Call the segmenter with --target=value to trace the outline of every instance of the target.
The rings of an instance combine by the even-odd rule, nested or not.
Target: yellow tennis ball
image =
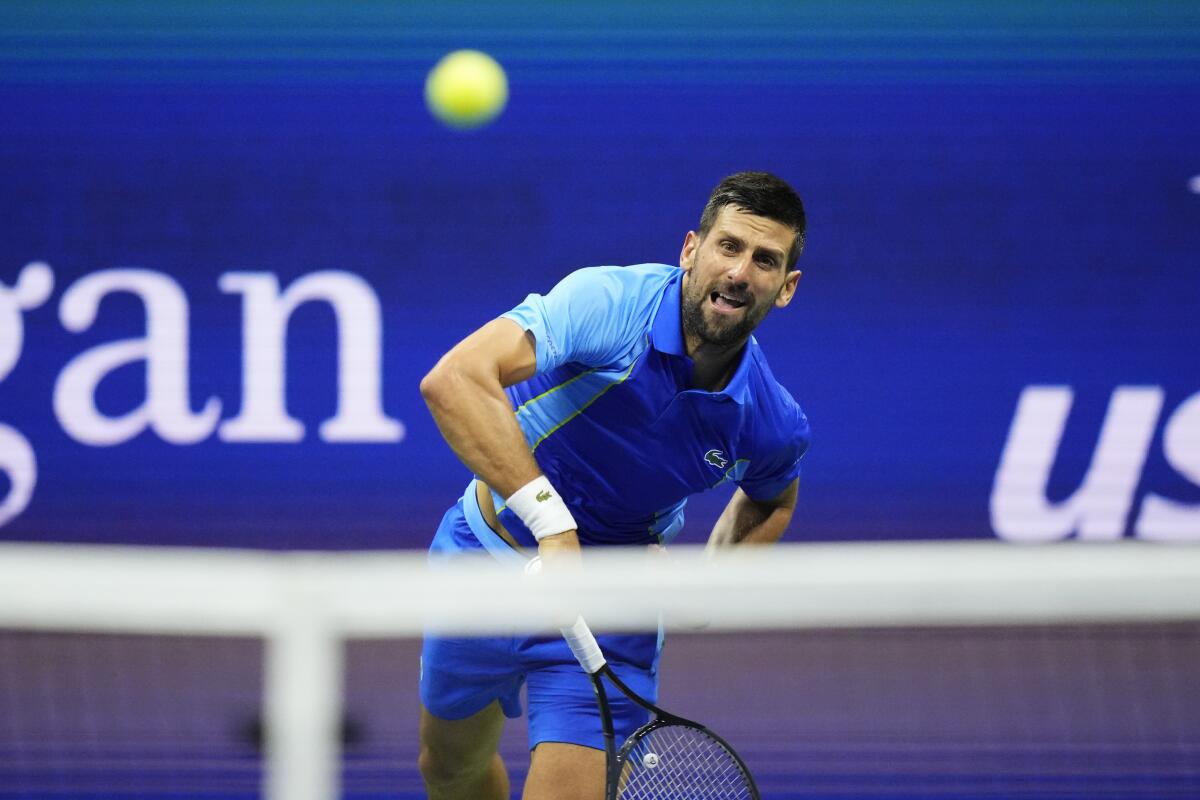
[[[506,74],[498,62],[486,53],[474,50],[458,50],[445,55],[431,70],[425,83],[425,99],[430,112],[445,124],[458,129],[477,128],[493,120],[505,107],[508,97],[508,87]]]

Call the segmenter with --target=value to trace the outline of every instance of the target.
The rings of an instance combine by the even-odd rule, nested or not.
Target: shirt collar
[[[667,285],[655,314],[650,333],[650,343],[655,349],[667,354],[686,357],[686,348],[682,332],[681,313],[681,287],[684,270],[678,269]]]
[[[681,312],[681,290],[684,271],[679,268],[666,287],[652,321],[649,337],[650,344],[658,351],[687,359],[690,364],[682,331]],[[751,335],[739,356],[739,362],[726,387],[718,392],[701,392],[714,396],[726,396],[740,403],[746,399],[748,375],[752,358],[751,350],[758,347],[757,341]]]

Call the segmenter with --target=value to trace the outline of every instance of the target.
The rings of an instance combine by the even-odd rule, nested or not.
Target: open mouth
[[[746,300],[735,296],[718,291],[713,291],[710,295],[710,301],[717,309],[725,311],[732,311],[743,308],[747,304]]]

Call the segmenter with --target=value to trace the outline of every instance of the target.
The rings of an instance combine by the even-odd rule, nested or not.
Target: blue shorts
[[[469,638],[425,635],[421,660],[420,697],[426,709],[436,717],[449,720],[468,718],[498,700],[505,715],[513,719],[521,716],[520,692],[522,684],[526,685],[530,750],[542,742],[562,742],[603,749],[604,743],[592,682],[560,636],[473,637]],[[653,702],[657,696],[657,668],[660,641],[657,632],[596,636],[609,662],[621,680],[641,696]],[[429,552],[434,565],[452,560],[456,554],[477,553],[484,549],[464,516],[464,502],[475,502],[472,489],[444,516]],[[606,683],[618,745],[649,718],[647,713]]]

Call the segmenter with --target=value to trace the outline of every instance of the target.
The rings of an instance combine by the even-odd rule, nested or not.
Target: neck
[[[685,343],[687,355],[693,360],[693,369],[692,382],[694,387],[708,391],[720,391],[727,386],[739,362],[739,358],[747,340],[743,339],[730,345],[718,345],[705,342],[695,336],[685,333]]]

